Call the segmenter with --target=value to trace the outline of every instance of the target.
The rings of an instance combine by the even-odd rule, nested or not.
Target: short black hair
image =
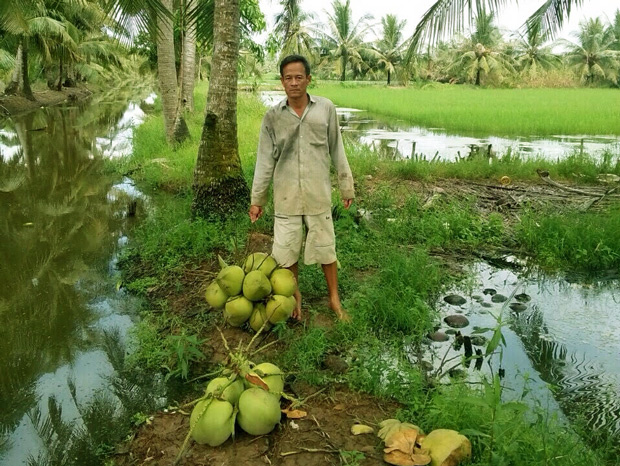
[[[303,56],[294,54],[286,56],[281,62],[280,65],[280,75],[283,76],[283,70],[285,66],[291,63],[300,62],[304,65],[306,76],[310,75],[311,71],[310,66],[308,60]]]

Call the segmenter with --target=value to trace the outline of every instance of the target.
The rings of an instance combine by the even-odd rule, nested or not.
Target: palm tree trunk
[[[345,54],[344,52],[341,58],[341,65],[342,67],[340,80],[343,81],[347,80],[346,79],[346,67],[348,59],[346,52]]]
[[[481,69],[479,66],[476,72],[476,76],[475,83],[476,86],[480,86],[481,79],[480,81],[481,75]]]
[[[387,85],[389,86],[391,82],[391,73],[389,69],[387,72]]]
[[[22,55],[21,68],[22,93],[26,98],[30,100],[35,101],[35,100],[30,84],[29,80],[28,65],[28,40],[25,36],[22,39],[22,48],[21,46]]]
[[[178,102],[178,89],[176,71],[173,28],[172,19],[168,17],[158,16],[157,52],[158,72],[158,80],[162,102],[164,125],[167,140],[170,142],[175,142],[175,128],[179,122],[179,118],[177,114]],[[172,0],[162,0],[163,5],[167,11],[172,12]]]
[[[194,195],[192,210],[194,215],[205,217],[214,215],[222,217],[234,210],[246,209],[250,200],[249,189],[242,171],[238,149],[236,108],[237,104],[237,65],[239,53],[240,19],[239,0],[215,0],[214,27],[214,48],[204,124],[195,168],[193,185]]]
[[[192,23],[185,32],[183,40],[183,54],[181,89],[181,98],[183,109],[193,111],[194,109],[194,101],[193,96],[195,81],[196,69],[196,24]],[[194,9],[196,4],[196,0],[187,0],[186,9],[186,15]]]

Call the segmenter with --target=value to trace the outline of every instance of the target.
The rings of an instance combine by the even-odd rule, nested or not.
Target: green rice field
[[[392,117],[403,119],[415,125],[480,135],[512,136],[579,135],[620,135],[620,91],[616,89],[483,89],[461,86],[431,86],[427,87],[391,88],[384,86],[359,86],[348,84],[318,82],[311,90],[312,93],[330,98],[337,105],[362,109]]]

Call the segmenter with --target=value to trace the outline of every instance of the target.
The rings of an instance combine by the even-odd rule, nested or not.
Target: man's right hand
[[[263,209],[261,206],[255,205],[251,205],[249,211],[249,216],[252,223],[256,222],[262,215],[263,213]]]

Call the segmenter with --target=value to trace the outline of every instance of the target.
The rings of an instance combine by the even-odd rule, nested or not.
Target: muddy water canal
[[[132,100],[137,91],[133,89],[109,97],[101,96],[85,104],[51,107],[0,121],[0,290],[0,465],[46,464],[46,458],[62,458],[70,441],[52,429],[50,424],[89,429],[94,425],[108,425],[100,421],[121,407],[116,374],[122,364],[127,342],[127,333],[135,321],[140,302],[117,289],[118,273],[116,267],[117,254],[125,243],[135,217],[132,210],[142,196],[128,180],[112,179],[104,174],[104,158],[126,154],[130,147],[132,128],[143,120],[144,114],[139,105],[141,98]],[[82,464],[92,464],[85,455]]]

